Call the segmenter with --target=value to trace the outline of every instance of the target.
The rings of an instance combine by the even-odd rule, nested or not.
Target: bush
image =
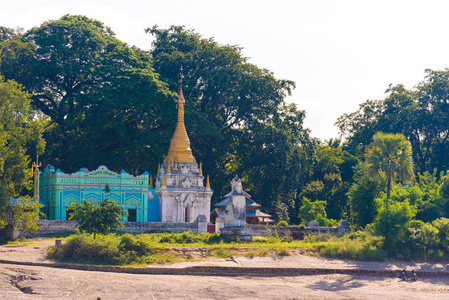
[[[157,242],[161,243],[184,244],[207,243],[215,241],[220,242],[221,240],[218,233],[215,234],[205,233],[198,234],[191,231],[179,233],[164,233],[162,238]]]
[[[384,237],[384,249],[392,252],[393,253],[403,245],[408,234],[408,229],[410,224],[416,213],[416,209],[410,205],[408,201],[400,202],[395,202],[388,199],[384,201],[378,200],[379,209],[375,221],[372,225],[375,234]]]
[[[288,226],[288,223],[285,221],[279,221],[277,224],[277,226]]]
[[[290,250],[286,247],[279,247],[275,249],[276,253],[277,254],[283,256],[290,256],[291,254]]]
[[[328,257],[358,260],[377,261],[385,259],[387,256],[387,252],[381,248],[383,238],[378,237],[368,236],[365,235],[357,238],[345,236],[339,238],[334,236],[330,237],[326,243],[322,243],[318,248],[321,255]]]
[[[286,243],[290,243],[294,241],[292,240],[294,240],[292,236],[287,235],[282,237],[281,242]]]
[[[121,237],[121,239],[120,243],[118,247],[122,252],[130,251],[134,251],[137,255],[141,256],[152,252],[152,248],[148,242],[142,240],[138,240],[133,236],[129,234],[126,234]]]
[[[68,238],[62,246],[50,248],[47,254],[48,258],[60,261],[65,261],[79,263],[110,265],[141,264],[150,262],[162,262],[173,261],[174,258],[167,253],[163,252],[170,252],[160,247],[153,246],[147,241],[137,238],[129,233],[122,236],[118,236],[114,234],[104,235],[98,235],[95,240],[92,234],[83,233],[74,235]]]
[[[375,237],[366,232],[361,231],[341,236],[340,237],[327,234],[320,234],[305,237],[304,242],[312,244],[312,247],[316,249],[320,255],[327,257],[360,260],[376,261],[381,260],[387,257],[387,252],[382,249],[383,239],[382,237]]]
[[[67,241],[60,247],[54,247],[48,251],[48,256],[49,258],[61,261],[67,261],[79,263],[106,264],[118,264],[120,255],[118,248],[117,240],[106,236],[99,236],[99,238],[94,240],[91,234],[77,234],[67,239]]]
[[[299,226],[298,224],[298,229],[302,230],[306,230],[306,226],[304,224],[300,224]]]

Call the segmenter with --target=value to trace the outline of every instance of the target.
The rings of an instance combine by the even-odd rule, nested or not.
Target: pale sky
[[[305,126],[312,130],[312,135],[323,140],[338,137],[338,129],[333,125],[339,116],[357,110],[359,104],[368,99],[383,99],[389,84],[403,84],[410,89],[424,78],[424,69],[442,70],[449,66],[449,17],[449,1],[383,1],[279,0],[275,1],[255,0],[222,1],[204,0],[106,0],[22,0],[12,1],[0,0],[0,25],[13,28],[20,27],[26,30],[40,25],[47,20],[55,20],[66,14],[80,14],[101,21],[112,29],[120,40],[146,50],[150,50],[152,37],[143,30],[156,24],[163,29],[173,25],[184,25],[195,30],[205,38],[213,37],[221,44],[239,45],[244,48],[243,55],[250,58],[250,62],[261,68],[266,68],[273,72],[276,78],[294,80],[297,87],[286,101],[297,103],[300,109],[306,110]]]

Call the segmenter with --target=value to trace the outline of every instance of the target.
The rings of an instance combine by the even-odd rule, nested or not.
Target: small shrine
[[[242,190],[243,194],[245,197],[246,219],[246,224],[265,225],[274,223],[274,220],[271,219],[272,216],[268,214],[261,211],[260,210],[261,205],[252,200],[250,195],[246,192]],[[223,200],[215,205],[216,208],[213,210],[210,217],[212,222],[214,222],[218,216],[222,215],[225,210],[226,206],[230,203],[231,199],[232,191],[225,195]]]
[[[184,109],[185,101],[182,90],[182,75],[181,78],[177,102],[178,117],[175,131],[170,143],[170,147],[162,165],[159,167],[158,174],[156,178],[156,192],[160,200],[160,222],[189,223],[196,221],[198,216],[202,215],[209,221],[211,205],[211,198],[213,193],[210,188],[209,177],[207,176],[206,186],[204,186],[204,176],[202,170],[202,163],[198,165],[193,155],[190,147],[190,143],[184,123]]]
[[[242,185],[241,179],[236,176],[232,181],[232,191],[228,194],[228,203],[225,207],[220,215],[216,219],[216,227],[221,235],[237,239],[243,241],[252,241],[252,236],[250,230],[246,226],[246,197],[243,190]]]

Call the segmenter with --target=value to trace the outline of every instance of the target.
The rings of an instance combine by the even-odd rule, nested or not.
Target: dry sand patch
[[[424,279],[417,282],[404,282],[396,278],[386,278],[366,276],[355,276],[334,274],[330,275],[279,277],[227,277],[205,276],[149,275],[144,275],[113,273],[58,269],[43,267],[0,265],[0,299],[95,299],[99,298],[104,299],[376,299],[449,299],[449,280]],[[22,280],[15,285],[11,283],[12,279],[22,276]]]

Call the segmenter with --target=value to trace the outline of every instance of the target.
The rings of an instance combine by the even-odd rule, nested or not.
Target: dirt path
[[[396,278],[384,278],[365,276],[331,275],[283,277],[225,277],[203,276],[143,275],[108,273],[10,265],[0,265],[0,299],[95,299],[99,298],[104,299],[377,299],[449,299],[449,280],[429,280],[425,279],[417,282],[403,282]]]
[[[449,299],[449,279],[443,278],[421,279],[417,282],[405,282],[398,279],[370,276],[330,275],[280,277],[226,277],[204,276],[149,275],[124,274],[60,269],[41,267],[22,266],[11,264],[0,264],[0,299],[95,299],[99,298],[104,299],[377,299]],[[296,255],[282,258],[251,258],[240,257],[232,259],[210,259],[194,262],[184,262],[166,266],[179,268],[195,265],[207,265],[253,267],[285,267],[372,268],[397,269],[406,265],[417,269],[445,272],[445,264],[418,264],[398,262],[374,263],[324,259],[302,255]],[[0,259],[22,261],[48,262],[43,256],[46,247],[54,243],[53,240],[45,240],[23,247],[15,245],[0,246]]]

